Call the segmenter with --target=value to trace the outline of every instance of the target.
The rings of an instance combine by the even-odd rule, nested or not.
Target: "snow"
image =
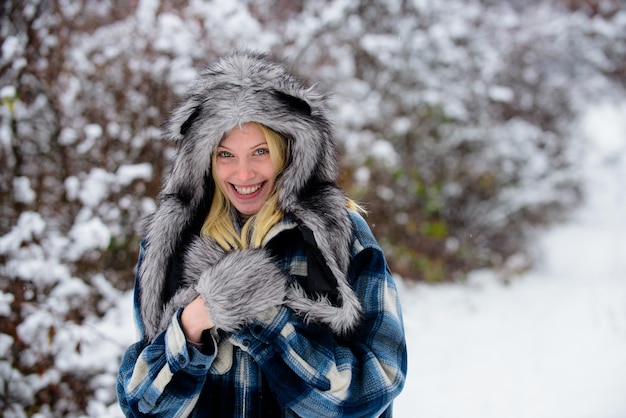
[[[2,57],[4,61],[9,61],[15,57],[19,51],[20,45],[20,41],[17,37],[13,36],[9,36],[6,40],[2,45]]]
[[[109,194],[109,185],[115,181],[115,175],[97,167],[92,169],[84,181],[83,186],[78,193],[78,197],[85,207],[93,208],[97,207]],[[72,190],[75,186],[75,184],[66,184],[67,190]]]
[[[152,179],[153,175],[153,166],[149,163],[143,163],[139,164],[133,164],[123,165],[119,167],[116,173],[118,180],[118,184],[125,186],[131,184],[134,180],[139,179],[148,180]]]
[[[11,304],[14,300],[14,295],[9,293],[5,293],[2,291],[0,291],[0,316],[8,316],[11,312]],[[5,352],[3,348],[2,342],[5,337],[13,339],[11,337],[5,334],[0,334],[0,357],[4,356]]]
[[[513,90],[507,87],[503,86],[492,86],[489,90],[489,96],[492,100],[501,102],[508,103],[512,102],[514,98],[514,94]]]
[[[16,226],[11,231],[0,238],[0,253],[4,254],[10,250],[15,250],[19,249],[23,242],[31,240],[33,236],[38,236],[45,230],[45,222],[39,214],[27,211],[21,214]]]
[[[488,271],[476,272],[463,284],[450,284],[437,286],[411,285],[400,280],[401,292],[409,353],[409,368],[406,387],[395,404],[396,417],[477,417],[538,418],[545,417],[588,418],[616,418],[626,416],[626,273],[626,192],[622,180],[626,170],[626,107],[601,104],[591,109],[584,120],[584,130],[591,139],[584,166],[587,183],[587,202],[568,223],[547,232],[537,244],[544,261],[533,270],[505,284]]]
[[[72,240],[72,244],[68,250],[66,257],[71,260],[77,260],[83,255],[92,250],[100,249],[105,250],[109,246],[111,239],[111,232],[100,218],[94,217],[84,222],[76,223],[69,232],[69,236]]]

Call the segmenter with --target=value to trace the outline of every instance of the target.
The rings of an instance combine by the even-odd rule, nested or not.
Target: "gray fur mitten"
[[[167,327],[175,311],[180,308],[183,308],[193,301],[198,295],[195,285],[199,282],[201,276],[208,268],[216,263],[224,256],[225,252],[215,241],[198,236],[194,239],[185,254],[184,273],[181,278],[181,282],[176,292],[164,307],[160,323],[159,331],[164,331]]]
[[[273,262],[268,252],[262,249],[234,250],[226,254],[216,263],[208,267],[201,275],[196,286],[196,291],[203,296],[211,317],[217,328],[230,332],[237,331],[268,309],[282,304],[286,296],[287,277]]]

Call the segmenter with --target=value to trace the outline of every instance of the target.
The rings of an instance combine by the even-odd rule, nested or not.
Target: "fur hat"
[[[246,51],[239,51],[218,59],[199,74],[164,126],[164,136],[177,143],[178,149],[173,165],[160,193],[157,211],[147,219],[145,232],[146,252],[139,272],[141,312],[148,336],[153,337],[162,327],[163,303],[168,301],[175,289],[168,290],[168,277],[176,268],[177,256],[188,244],[206,217],[215,186],[211,174],[211,156],[225,135],[234,128],[248,122],[258,122],[280,134],[290,142],[290,157],[286,167],[275,181],[279,195],[278,203],[282,210],[310,230],[326,265],[335,277],[342,304],[339,310],[348,308],[350,312],[331,311],[309,300],[298,300],[294,306],[302,306],[307,317],[333,323],[339,332],[354,326],[360,311],[360,305],[346,279],[350,253],[351,227],[344,194],[336,185],[336,143],[328,116],[327,96],[288,73],[282,64],[269,59],[267,55]],[[344,317],[330,319],[337,314]]]

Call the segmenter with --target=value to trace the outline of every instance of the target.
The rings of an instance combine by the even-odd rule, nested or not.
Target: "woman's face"
[[[214,172],[215,181],[219,184],[225,196],[242,215],[254,215],[259,211],[272,192],[277,175],[277,171],[270,157],[269,148],[264,135],[259,126],[253,123],[245,123],[241,128],[237,127],[226,136],[217,148],[215,161]]]

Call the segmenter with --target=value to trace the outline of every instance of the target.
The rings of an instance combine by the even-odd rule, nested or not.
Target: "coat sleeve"
[[[136,280],[135,287],[134,314],[141,340],[130,346],[124,355],[118,372],[117,389],[118,402],[126,417],[162,416],[173,417],[183,417],[188,415],[196,404],[206,377],[207,371],[215,357],[215,348],[212,355],[205,355],[195,347],[187,343],[180,321],[180,308],[173,316],[166,330],[151,342],[147,342],[143,332],[138,295],[140,291]],[[142,261],[144,248],[142,247],[139,258],[139,265]],[[215,344],[214,340],[209,342]]]
[[[282,404],[298,416],[306,417],[335,416],[350,417],[377,416],[390,412],[393,399],[399,394],[404,385],[407,366],[407,352],[401,311],[396,287],[381,249],[376,244],[361,249],[353,256],[348,277],[363,306],[363,319],[357,330],[352,334],[342,338],[335,336],[325,327],[304,323],[300,317],[284,306],[276,309],[274,314],[257,322],[236,336],[241,339],[240,346],[250,354],[260,366]]]

